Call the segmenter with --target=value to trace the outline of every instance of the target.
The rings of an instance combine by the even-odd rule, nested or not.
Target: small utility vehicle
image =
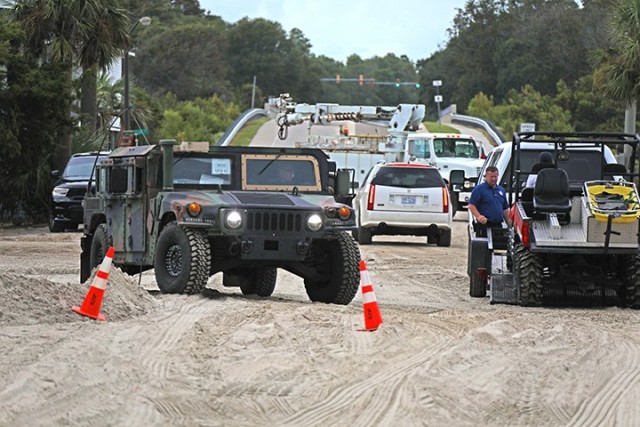
[[[528,306],[542,305],[545,294],[561,292],[566,295],[568,290],[588,295],[614,290],[621,305],[640,309],[640,268],[639,245],[640,204],[635,182],[638,176],[632,161],[629,170],[616,162],[613,150],[622,153],[625,145],[630,147],[635,160],[640,136],[630,134],[594,133],[523,132],[514,134],[512,142],[501,145],[501,154],[488,158],[483,168],[497,164],[502,174],[500,181],[506,188],[509,197],[511,225],[489,231],[487,237],[479,237],[474,230],[473,217],[469,216],[469,241],[468,270],[471,297],[484,297],[489,289],[491,303],[512,303]],[[542,150],[553,154],[554,163],[538,171],[534,161]],[[537,180],[533,188],[523,186],[528,176],[537,171]]]

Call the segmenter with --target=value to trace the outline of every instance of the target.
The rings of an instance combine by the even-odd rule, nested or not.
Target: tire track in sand
[[[625,400],[624,397],[631,391],[636,390],[635,396],[637,397],[640,386],[640,350],[638,347],[625,342],[625,345],[628,349],[626,361],[626,366],[622,367],[619,373],[611,378],[598,392],[594,394],[590,400],[584,402],[567,425],[579,427],[609,425],[615,425],[619,423],[622,425],[632,425],[638,422],[638,419],[634,417],[634,413],[627,414],[626,419],[622,420],[615,418],[620,411],[616,411],[617,407]],[[632,407],[637,408],[639,404],[636,402]]]
[[[434,360],[434,356],[448,347],[450,340],[431,332],[430,337],[424,337],[424,343],[431,346],[423,349],[412,356],[382,371],[372,373],[368,378],[363,381],[358,380],[348,386],[335,389],[323,399],[282,421],[283,425],[300,426],[329,425],[334,422],[338,424],[345,422],[344,414],[350,412],[356,401],[360,409],[357,419],[350,419],[349,423],[353,426],[390,425],[396,416],[400,403],[407,394],[403,391],[407,384],[407,378],[417,372],[424,372]],[[366,340],[365,334],[356,335],[355,348],[362,350]],[[371,390],[368,396],[363,396],[363,390]]]

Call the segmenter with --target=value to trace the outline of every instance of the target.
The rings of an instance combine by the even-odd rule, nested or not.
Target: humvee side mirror
[[[450,173],[449,178],[450,184],[453,186],[461,186],[464,184],[465,176],[464,170],[452,170]]]

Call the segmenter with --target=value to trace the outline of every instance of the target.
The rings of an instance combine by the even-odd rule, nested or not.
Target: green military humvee
[[[338,170],[323,151],[316,149],[224,147],[198,147],[198,143],[184,143],[174,149],[175,140],[162,140],[160,144],[117,148],[97,168],[95,194],[88,194],[84,200],[84,234],[81,240],[81,282],[86,281],[94,267],[100,264],[109,246],[115,246],[114,264],[130,275],[154,268],[157,283],[162,293],[198,293],[204,288],[210,276],[222,271],[224,286],[239,286],[243,294],[271,295],[276,285],[277,268],[282,268],[303,278],[307,294],[312,301],[341,304],[350,303],[359,288],[359,249],[349,232],[356,227],[352,208],[335,200],[348,200],[352,176],[348,170]]]

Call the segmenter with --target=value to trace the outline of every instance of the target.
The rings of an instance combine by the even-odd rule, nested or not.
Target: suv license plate
[[[415,205],[416,203],[416,197],[414,196],[402,196],[401,199],[401,204],[406,205]]]

